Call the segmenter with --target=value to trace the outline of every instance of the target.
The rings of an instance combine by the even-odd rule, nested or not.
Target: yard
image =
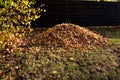
[[[24,39],[26,45],[21,47],[18,47],[13,53],[7,52],[1,53],[0,56],[0,79],[3,80],[120,80],[120,34],[120,28],[118,29],[110,28],[90,29],[90,30],[98,34],[100,34],[108,38],[109,42],[110,45],[106,48],[104,49],[86,50],[82,51],[78,49],[68,50],[67,50],[62,47],[51,48],[48,44],[47,47],[47,48],[37,44],[37,41],[39,41],[39,39],[37,35],[39,35],[43,32],[47,30],[46,28],[35,28],[31,35],[27,35]],[[38,38],[37,39],[37,40],[34,39]]]
[[[102,5],[95,5],[94,7],[90,7],[89,6],[88,1],[84,3],[80,1],[81,5],[80,5],[84,10],[79,12],[75,10],[79,10],[77,6],[71,2],[71,7],[66,6],[66,3],[63,1],[65,8],[63,6],[60,2],[60,6],[55,5],[56,10],[52,6],[55,4],[48,5],[51,10],[47,9],[44,9],[44,4],[40,3],[37,4],[37,0],[0,0],[0,80],[120,80],[120,27],[100,28],[94,27],[96,28],[83,27],[74,24],[68,23],[57,24],[56,21],[60,21],[65,22],[69,22],[68,18],[72,19],[73,19],[74,23],[82,25],[82,18],[85,18],[91,22],[85,22],[86,25],[92,24],[91,21],[95,24],[96,22],[101,23],[95,25],[108,25],[118,24],[119,19],[118,11],[118,4],[111,7],[106,6]],[[57,25],[49,28],[31,28],[31,22],[37,20],[38,20],[38,24],[35,22],[36,27],[39,24],[45,24],[50,25],[50,23]],[[39,23],[44,22],[37,19],[42,18],[45,20],[45,23]],[[59,15],[56,15],[57,11],[60,15],[61,14],[65,13],[62,17]],[[71,15],[72,12],[76,12],[78,13],[73,14],[73,18]],[[90,9],[86,9],[87,5],[88,5]],[[95,12],[94,13],[94,9],[97,10],[98,13]],[[67,10],[69,14],[65,14]],[[51,16],[54,12],[55,16]],[[84,17],[84,14],[86,13],[88,14]],[[46,15],[50,13],[50,17]],[[52,22],[53,19],[56,22]],[[45,18],[43,17],[45,13]],[[78,2],[74,2],[78,4]],[[72,11],[72,7],[74,8]],[[105,12],[105,14],[102,13]],[[112,10],[112,15],[111,13]],[[96,17],[95,14],[96,13]]]

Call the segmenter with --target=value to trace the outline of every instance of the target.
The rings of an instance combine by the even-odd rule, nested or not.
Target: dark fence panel
[[[54,0],[50,1],[51,0],[44,2],[42,2],[46,4],[46,8],[45,6],[47,12],[41,16],[41,18],[32,23],[34,25],[32,26],[43,27],[50,27],[55,25],[56,24],[67,22],[69,23],[73,23],[83,26],[111,26],[120,25],[120,2],[103,2],[87,1],[81,1],[77,0],[73,1],[63,0],[65,1],[61,0]],[[40,4],[39,1],[38,4]]]

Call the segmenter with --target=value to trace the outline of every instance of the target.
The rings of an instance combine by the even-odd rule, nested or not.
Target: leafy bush
[[[0,23],[2,30],[10,30],[10,28],[23,27],[21,26],[30,27],[31,25],[31,20],[34,20],[40,17],[39,12],[40,14],[40,8],[34,8],[35,0],[4,0],[6,1],[2,1],[0,2],[3,7],[3,8],[0,9],[0,21],[1,19]]]
[[[43,9],[37,8],[34,7],[35,1],[36,0],[0,0],[0,37],[1,35],[0,40],[0,50],[3,49],[6,44],[3,44],[3,41],[4,43],[6,39],[4,38],[7,38],[7,42],[11,41],[11,36],[14,35],[14,37],[16,36],[20,36],[25,34],[27,30],[27,32],[28,32],[32,30],[30,27],[31,27],[31,21],[34,20],[35,20],[41,16],[39,15],[42,10]],[[8,34],[12,34],[13,35],[10,35]],[[14,39],[13,37],[12,39]]]

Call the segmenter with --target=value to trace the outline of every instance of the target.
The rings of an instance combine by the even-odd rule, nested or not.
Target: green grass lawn
[[[120,38],[109,38],[110,42],[114,43],[115,44],[120,45]]]
[[[102,34],[109,39],[111,43],[117,44],[117,46],[114,46],[114,48],[111,46],[108,48],[100,50],[93,50],[95,51],[89,50],[87,52],[87,50],[83,52],[79,50],[67,51],[60,47],[56,48],[56,50],[52,49],[45,49],[40,46],[41,45],[36,45],[24,47],[24,50],[20,51],[22,50],[20,49],[14,53],[8,53],[4,55],[2,54],[0,54],[0,80],[120,80],[120,69],[119,56],[120,52],[118,46],[120,46],[120,42],[119,33],[118,29],[116,35],[116,30],[111,32],[109,30],[105,29],[103,31],[99,30],[93,30],[96,32],[100,34]],[[38,33],[40,32],[38,31],[37,31]]]

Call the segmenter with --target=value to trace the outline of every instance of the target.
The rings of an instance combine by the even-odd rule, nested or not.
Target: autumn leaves
[[[66,23],[62,23],[64,24],[60,24],[53,26],[55,27],[50,28],[46,31],[44,32],[39,36],[40,38],[39,40],[42,45],[49,45],[58,47],[58,46],[68,50],[78,49],[82,50],[93,49],[99,48],[99,49],[107,46],[108,44],[108,42],[106,38],[104,38],[101,36],[97,34],[96,34],[89,30],[85,28],[81,27],[77,25]]]

